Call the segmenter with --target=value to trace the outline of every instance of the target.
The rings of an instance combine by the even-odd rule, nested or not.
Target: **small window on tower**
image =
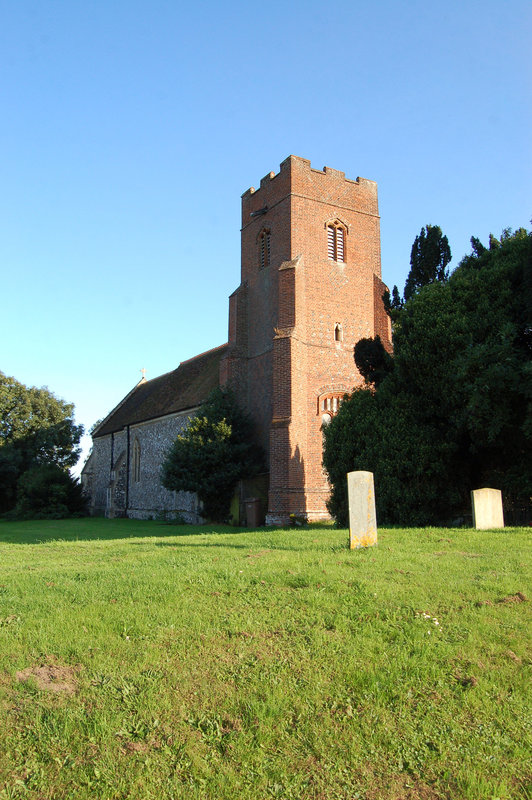
[[[339,223],[327,224],[327,236],[328,258],[334,261],[341,262],[345,262],[345,228]]]
[[[339,322],[335,325],[334,334],[334,338],[336,342],[341,342],[343,339],[343,331],[342,326]]]
[[[270,265],[270,254],[271,250],[270,237],[270,230],[263,230],[259,235],[258,239],[259,253],[259,265],[261,269]]]

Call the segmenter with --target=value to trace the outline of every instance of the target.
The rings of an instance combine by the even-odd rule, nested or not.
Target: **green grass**
[[[166,800],[171,798],[254,799],[437,800],[530,798],[530,707],[526,698],[530,680],[530,529],[516,528],[493,532],[439,529],[379,531],[379,547],[349,552],[346,532],[331,529],[237,531],[227,528],[165,526],[156,522],[93,520],[0,523],[0,798],[76,798]]]

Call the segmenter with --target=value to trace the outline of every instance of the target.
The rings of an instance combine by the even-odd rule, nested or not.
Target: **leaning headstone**
[[[349,516],[350,531],[349,536],[349,548],[353,549],[375,545],[377,541],[377,529],[375,505],[373,473],[365,471],[349,472],[347,476],[348,486]]]
[[[483,488],[471,491],[473,519],[473,524],[476,529],[484,530],[504,527],[503,507],[502,500],[502,494],[500,490],[488,488]]]

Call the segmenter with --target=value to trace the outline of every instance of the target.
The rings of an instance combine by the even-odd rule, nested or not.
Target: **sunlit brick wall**
[[[229,330],[229,351],[223,375],[236,386],[243,402],[255,418],[261,442],[268,449],[270,465],[269,522],[284,522],[292,513],[317,519],[327,516],[325,503],[329,490],[322,468],[322,417],[317,400],[326,392],[340,396],[362,382],[352,358],[356,341],[379,333],[385,344],[389,345],[389,321],[383,310],[380,256],[380,236],[376,183],[364,179],[348,180],[342,172],[333,169],[315,170],[307,160],[291,156],[282,163],[280,173],[264,176],[257,190],[250,189],[242,196],[242,282],[237,294],[241,307],[232,297]],[[327,224],[339,224],[344,231],[344,262],[329,259]],[[270,236],[270,264],[263,267],[259,247],[261,232]],[[336,340],[334,326],[338,325],[342,335]]]

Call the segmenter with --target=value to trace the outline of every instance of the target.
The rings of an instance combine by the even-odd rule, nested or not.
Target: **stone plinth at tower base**
[[[473,524],[476,529],[484,530],[488,529],[503,528],[504,524],[502,494],[500,490],[488,488],[473,490],[471,493],[473,520]]]
[[[347,476],[348,488],[349,514],[349,549],[356,549],[362,547],[367,547],[377,544],[377,530],[373,473],[365,471],[349,472]]]

